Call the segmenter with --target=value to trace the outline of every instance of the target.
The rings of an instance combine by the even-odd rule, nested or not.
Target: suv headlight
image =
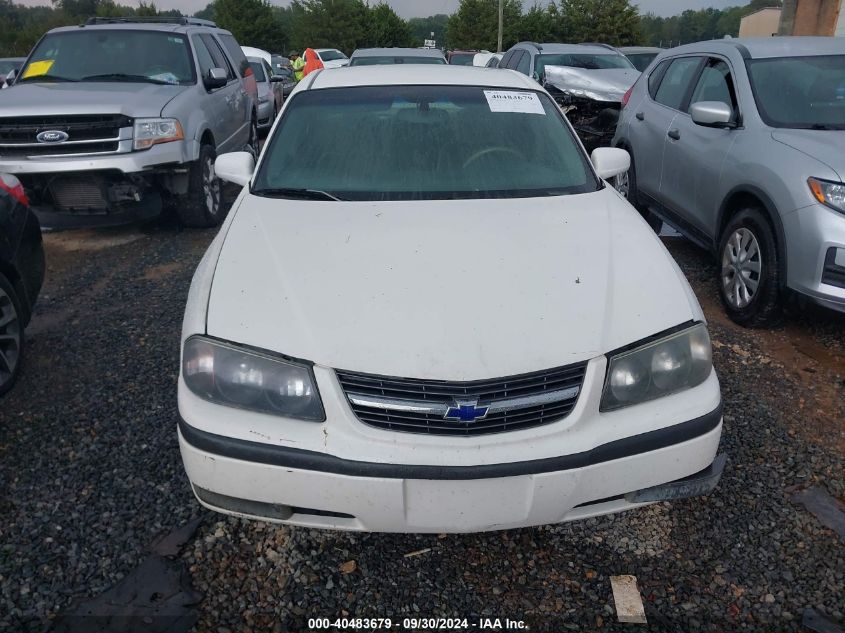
[[[808,183],[813,194],[819,202],[840,212],[845,214],[845,184],[841,183],[817,179],[812,177],[808,179]]]
[[[134,141],[133,146],[135,150],[146,149],[156,144],[182,140],[184,139],[184,135],[182,127],[180,123],[177,119],[167,118],[140,118],[134,120]]]
[[[699,385],[707,379],[712,369],[712,354],[709,336],[705,324],[698,324],[689,328],[610,356],[600,410],[605,411],[617,409],[651,400]]]
[[[325,414],[311,367],[307,364],[282,358],[271,353],[244,348],[201,336],[193,336],[186,341],[183,352],[182,371],[184,382],[190,390],[201,398],[218,404],[271,414],[320,422],[325,421]]]

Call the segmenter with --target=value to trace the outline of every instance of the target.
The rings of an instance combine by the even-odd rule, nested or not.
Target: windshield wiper
[[[252,191],[253,195],[268,197],[291,198],[296,198],[312,200],[320,200],[343,201],[342,199],[330,193],[323,191],[310,189],[288,188],[266,188],[264,189],[256,189]]]
[[[56,75],[46,74],[41,75],[36,75],[27,77],[23,77],[16,82],[41,81],[71,82],[78,82],[78,79],[69,78]]]
[[[107,73],[105,74],[92,75],[83,77],[80,81],[86,81],[109,80],[133,82],[147,82],[162,85],[174,85],[170,82],[153,78],[143,75],[128,74],[122,73]]]

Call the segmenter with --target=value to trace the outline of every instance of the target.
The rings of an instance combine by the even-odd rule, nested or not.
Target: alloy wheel
[[[736,309],[742,309],[747,307],[755,297],[761,280],[762,264],[761,252],[757,238],[749,229],[742,227],[735,230],[726,243],[722,256],[722,284],[725,297],[730,305]]]
[[[11,297],[0,287],[0,387],[11,380],[20,359],[21,343],[21,329],[19,317]]]

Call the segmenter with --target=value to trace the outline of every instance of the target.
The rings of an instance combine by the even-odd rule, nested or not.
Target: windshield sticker
[[[55,60],[45,60],[41,61],[36,61],[30,63],[22,74],[22,78],[25,78],[41,76],[47,74],[54,63]]]
[[[153,80],[165,82],[171,84],[179,84],[179,78],[172,73],[168,72],[164,72],[159,74],[153,75],[149,78]]]
[[[491,112],[527,113],[545,115],[545,111],[541,102],[537,94],[533,92],[499,91],[493,90],[485,90],[484,93],[488,103]]]

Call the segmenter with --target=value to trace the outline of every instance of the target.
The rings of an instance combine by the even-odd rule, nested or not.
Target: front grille
[[[133,127],[133,120],[127,116],[116,114],[103,115],[43,116],[0,118],[0,156],[24,156],[60,155],[114,152],[118,150],[118,140],[121,136],[121,129]],[[61,131],[68,134],[67,141],[52,143],[40,143],[37,138],[38,134],[45,131]],[[128,132],[122,136],[128,138]]]
[[[838,265],[835,260],[837,248],[829,248],[826,256],[822,279],[822,283],[831,285],[845,289],[845,267]]]
[[[521,430],[555,422],[567,416],[575,406],[583,382],[587,362],[565,367],[504,378],[464,382],[458,382],[387,377],[336,370],[337,376],[353,411],[360,421],[373,427],[402,432],[438,435],[472,436]],[[477,401],[477,407],[492,407],[486,416],[473,422],[445,419],[443,412],[431,412],[423,409],[442,409],[455,406],[466,400]],[[496,406],[510,401],[523,402],[519,406],[496,412]]]

